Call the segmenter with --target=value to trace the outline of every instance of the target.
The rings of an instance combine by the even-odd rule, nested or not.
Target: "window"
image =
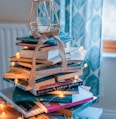
[[[103,11],[103,20],[102,24],[103,22],[103,28],[102,26],[103,32],[102,36],[103,42],[103,51],[106,52],[116,53],[116,0],[104,0]]]

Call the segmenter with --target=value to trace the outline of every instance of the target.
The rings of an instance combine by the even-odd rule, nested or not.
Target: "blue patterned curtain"
[[[91,91],[95,94],[93,95],[98,95],[99,93],[100,72],[100,68],[101,50],[101,26],[102,20],[101,22],[102,8],[103,4],[101,3],[104,1],[100,0],[55,0],[58,11],[59,20],[60,24],[60,30],[62,31],[69,32],[70,34],[73,38],[72,43],[71,41],[72,46],[84,46],[84,47],[87,51],[87,57],[85,61],[86,62],[88,63],[88,67],[87,67],[83,70],[83,74],[82,78],[84,81],[85,85],[91,86]]]

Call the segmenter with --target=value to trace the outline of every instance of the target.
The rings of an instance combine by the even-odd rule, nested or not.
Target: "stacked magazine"
[[[94,99],[94,97],[92,93],[86,90],[82,87],[83,83],[84,82],[80,79],[80,75],[82,75],[82,69],[83,63],[85,56],[86,51],[83,49],[79,47],[71,47],[67,45],[71,38],[67,35],[63,34],[59,34],[59,38],[64,45],[64,50],[66,58],[66,61],[67,67],[63,68],[63,63],[58,45],[54,38],[48,38],[48,40],[44,43],[40,47],[37,51],[37,55],[36,55],[34,71],[33,73],[34,75],[32,79],[34,80],[34,86],[30,87],[29,79],[32,72],[33,64],[33,59],[35,50],[39,39],[37,39],[32,36],[17,37],[17,41],[16,43],[17,47],[21,47],[20,51],[19,51],[13,56],[9,58],[10,62],[9,71],[4,74],[3,79],[8,82],[14,84],[15,84],[15,86],[8,88],[5,89],[0,91],[0,97],[1,97],[6,101],[16,108],[25,118],[35,118],[39,119],[38,114],[40,115],[44,113],[46,113],[50,114],[59,110],[72,107],[92,100]]]

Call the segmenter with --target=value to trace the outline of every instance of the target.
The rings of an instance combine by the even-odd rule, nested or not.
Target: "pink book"
[[[44,112],[48,113],[52,112],[65,108],[67,108],[77,105],[87,102],[94,99],[94,97],[92,93],[88,91],[81,87],[79,87],[79,94],[73,94],[72,97],[72,103],[57,103],[49,102],[51,103],[47,102],[37,102],[37,103]]]

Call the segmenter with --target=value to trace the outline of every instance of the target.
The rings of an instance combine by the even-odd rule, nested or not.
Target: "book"
[[[43,110],[34,102],[25,102],[27,101],[20,102],[16,102],[16,104],[13,100],[13,94],[15,87],[11,88],[12,87],[8,88],[7,88],[0,91],[0,96],[7,102],[13,106],[15,107],[13,108],[15,108],[24,115],[25,118],[32,117],[30,116],[35,116],[35,115],[43,113]]]
[[[26,47],[30,49],[35,49],[35,48],[37,44],[37,43],[24,42],[16,42],[17,47],[18,46],[21,46]],[[39,48],[42,49],[40,48],[44,49],[42,48],[46,47],[44,48],[53,46],[55,45],[46,44],[42,44],[44,45]]]
[[[96,103],[97,99],[98,98],[94,96],[93,100],[91,100],[82,104],[77,105],[72,107],[59,110],[57,111],[59,112],[66,115],[70,117],[75,117],[73,116],[78,115],[78,113],[82,111],[88,107]]]
[[[51,85],[55,84],[56,82],[55,78],[53,76],[50,76],[42,78],[36,80],[35,87],[39,87],[38,88],[42,86]],[[28,87],[28,81],[23,79],[17,79],[17,81],[14,77],[14,79],[10,78],[12,79],[4,78],[2,79],[4,80],[15,85],[19,85],[17,86],[20,87],[20,88],[25,90],[26,87]]]
[[[55,57],[58,57],[59,55],[59,51],[57,48],[56,50],[44,51],[38,51],[36,58],[37,59],[49,60]],[[29,58],[29,59],[33,58],[34,50],[23,49],[19,51],[19,54],[21,58]]]
[[[15,66],[18,66],[16,65],[28,68],[32,68],[32,63],[24,62],[23,62],[18,61],[14,62]],[[48,66],[50,65],[48,64],[46,64],[36,63],[36,69],[41,68]]]
[[[72,101],[72,94],[68,95],[59,96],[61,95],[59,94],[60,95],[56,94],[58,95],[54,94],[56,95],[52,94],[49,94],[38,96],[33,95],[33,94],[28,91],[25,91],[17,87],[14,89],[13,96],[13,101],[16,102],[20,102],[24,101],[28,102],[32,101],[31,102],[35,101],[39,102],[37,101],[48,102],[54,102],[67,103],[71,103]]]
[[[21,37],[17,37],[16,39],[24,42],[32,43],[36,43],[37,44],[39,39],[37,39],[32,36],[25,36]],[[58,36],[60,39],[64,44],[72,40],[71,39],[69,36],[60,36],[62,35]],[[53,39],[55,38],[48,38],[48,40],[43,44],[46,44],[57,45],[57,42]]]
[[[64,81],[65,79],[69,79],[74,78],[74,79],[79,77],[82,73],[81,71],[79,72],[71,72],[63,73],[59,73],[54,75],[55,79],[59,82],[60,81]]]
[[[81,104],[82,104],[89,101],[94,99],[94,97],[92,93],[88,91],[87,91],[79,86],[79,94],[77,95],[78,94],[73,94],[72,97],[72,103],[56,103],[50,102],[52,103],[42,102],[37,102],[37,105],[39,105],[45,113],[48,113],[60,110],[60,109],[67,108]]]
[[[37,96],[38,95],[43,95],[49,92],[55,91],[58,90],[64,90],[62,89],[68,90],[74,87],[75,87],[79,86],[83,84],[83,80],[80,79],[76,80],[72,79],[68,79],[64,82],[57,82],[54,84],[44,86],[38,87],[40,88],[37,87],[31,90],[30,92],[35,95]]]
[[[87,108],[78,113],[77,115],[77,113],[73,116],[78,117],[76,116],[83,118],[83,119],[85,118],[89,118],[93,119],[91,118],[96,119],[100,119],[100,118],[102,114],[103,110],[102,108],[92,107],[87,107]],[[90,114],[90,112],[91,112],[91,113]]]
[[[57,112],[52,112],[54,113],[46,113],[48,114],[45,113],[37,115],[33,117],[27,118],[30,119],[70,119],[68,117],[62,114]]]
[[[36,79],[43,78],[48,76],[53,75],[60,73],[66,73],[77,72],[78,75],[81,75],[82,73],[82,71],[80,65],[79,66],[76,62],[75,64],[69,64],[68,63],[67,68],[63,68],[61,65],[60,63],[60,65],[56,64],[57,65],[51,65],[44,67],[43,67],[36,69],[35,74],[36,72]],[[23,79],[27,79],[25,80],[29,79],[29,75],[31,70],[27,68],[20,66],[13,66],[12,68],[12,65],[9,71],[10,72],[5,73],[3,77],[6,78],[12,79],[14,78]]]
[[[61,62],[61,58],[59,57],[55,57],[49,60],[36,59],[36,63],[41,63],[51,65],[53,65],[57,63]],[[32,63],[32,59],[26,58],[18,58],[15,56],[13,56],[8,59],[13,62],[13,61],[17,61],[29,63]]]

